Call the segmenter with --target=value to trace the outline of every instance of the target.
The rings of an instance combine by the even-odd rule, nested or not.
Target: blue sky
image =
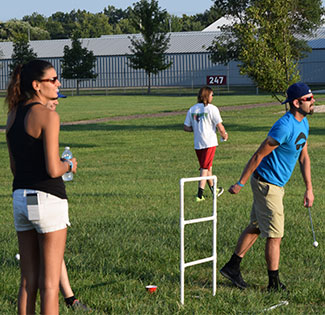
[[[113,5],[117,8],[125,9],[138,1],[126,0],[73,0],[52,0],[46,2],[43,0],[34,0],[30,1],[18,0],[7,0],[0,10],[0,21],[4,22],[14,18],[19,19],[26,15],[31,15],[34,11],[47,17],[58,11],[65,12],[69,12],[74,9],[79,9],[88,11],[94,13],[100,12],[109,5]],[[160,8],[167,10],[170,14],[181,16],[182,14],[193,15],[197,13],[201,13],[210,8],[213,4],[213,0],[158,0]]]

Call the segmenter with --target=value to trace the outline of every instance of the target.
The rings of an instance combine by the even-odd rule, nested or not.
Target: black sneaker
[[[277,280],[277,281],[273,283],[269,283],[268,287],[267,288],[268,292],[288,292],[286,286],[279,280]]]
[[[221,274],[228,279],[233,282],[233,284],[237,287],[241,289],[245,289],[247,286],[246,282],[243,279],[241,275],[240,271],[235,271],[228,267],[227,264],[220,270],[220,272]]]

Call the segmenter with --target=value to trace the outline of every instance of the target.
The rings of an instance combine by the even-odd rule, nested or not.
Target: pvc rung
[[[206,217],[194,219],[188,220],[184,220],[184,225],[195,223],[210,221],[212,221],[216,218],[213,216],[209,216],[211,217]]]
[[[191,266],[204,263],[207,262],[213,261],[214,260],[214,256],[213,256],[206,258],[190,262],[184,264],[184,266],[185,268]]]
[[[198,177],[187,178],[183,178],[179,181],[182,183],[196,181],[202,181],[200,180],[205,179],[207,180],[216,178],[216,176],[214,175],[210,176]]]

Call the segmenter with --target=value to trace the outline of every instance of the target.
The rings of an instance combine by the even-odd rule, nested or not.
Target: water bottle
[[[62,154],[62,159],[70,160],[73,156],[71,150],[70,152],[70,147],[67,146]],[[63,181],[72,181],[73,179],[73,175],[72,171],[68,172],[67,172],[63,175],[62,176]]]

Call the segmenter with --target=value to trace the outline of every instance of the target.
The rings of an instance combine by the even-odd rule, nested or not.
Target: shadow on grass
[[[311,127],[309,133],[309,135],[323,135],[324,137],[325,133],[325,128],[319,128]]]
[[[87,144],[83,143],[83,144],[78,143],[74,143],[68,142],[70,143],[60,142],[60,146],[63,147],[70,146],[68,147],[75,148],[93,148],[98,146],[95,144]]]
[[[116,281],[108,281],[104,282],[90,285],[83,286],[82,288],[88,288],[93,289],[97,288],[104,287],[116,284]]]
[[[114,125],[102,124],[98,123],[100,124],[91,124],[79,125],[61,126],[61,131],[73,131],[71,132],[78,131],[127,131],[134,130],[138,131],[147,130],[178,130],[183,131],[183,125],[181,124],[176,124],[154,125]]]

